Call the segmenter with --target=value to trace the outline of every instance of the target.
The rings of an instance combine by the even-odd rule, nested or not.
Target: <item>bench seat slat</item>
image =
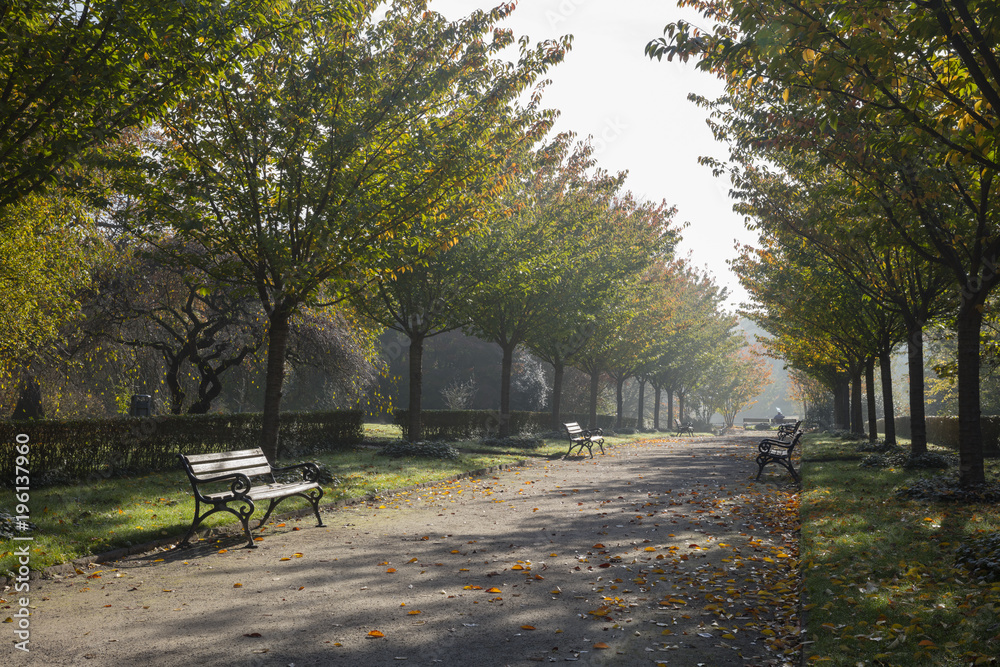
[[[189,463],[198,463],[212,461],[221,461],[252,457],[256,456],[260,457],[264,457],[263,451],[259,448],[252,449],[202,454],[183,455]]]

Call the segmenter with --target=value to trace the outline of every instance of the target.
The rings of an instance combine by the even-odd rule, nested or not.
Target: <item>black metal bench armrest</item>
[[[194,492],[201,497],[202,502],[210,502],[198,489],[199,485],[212,483],[223,482],[233,480],[230,489],[233,494],[233,499],[238,499],[243,497],[251,490],[251,482],[248,476],[242,473],[230,473],[211,478],[197,479],[189,476]]]
[[[600,428],[595,428],[593,429],[584,430],[582,435],[585,437],[603,436],[603,430]]]
[[[305,462],[284,467],[276,468],[272,468],[272,473],[279,473],[288,472],[299,469],[303,469],[303,480],[307,482],[317,482],[319,478],[319,468],[315,463],[309,462]]]

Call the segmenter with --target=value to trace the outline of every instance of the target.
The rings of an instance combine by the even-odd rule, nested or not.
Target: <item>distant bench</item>
[[[591,458],[593,459],[592,446],[596,444],[604,455],[603,444],[603,431],[599,428],[587,430],[583,429],[577,422],[563,423],[570,443],[569,449],[566,456],[570,456],[574,448],[578,448],[578,453],[582,454],[582,448],[587,448]]]
[[[219,453],[188,455],[178,454],[191,483],[196,501],[194,521],[180,544],[187,544],[198,525],[207,517],[219,511],[227,511],[240,519],[248,543],[246,548],[255,548],[249,526],[250,517],[255,512],[255,501],[269,500],[269,505],[257,528],[265,523],[276,506],[285,498],[296,496],[304,498],[310,502],[320,527],[324,526],[319,513],[319,502],[324,492],[318,482],[319,470],[314,463],[305,463],[279,468],[272,467],[260,448]],[[301,469],[304,477],[301,482],[278,483],[273,473],[287,472]],[[202,504],[212,506],[207,512],[200,513]],[[253,479],[263,479],[263,484],[254,484]],[[206,488],[222,489],[206,493]]]
[[[771,418],[743,418],[742,423],[744,429],[751,428],[756,428],[759,424],[764,424],[768,425],[792,423],[798,420],[798,416],[789,416],[777,421]]]

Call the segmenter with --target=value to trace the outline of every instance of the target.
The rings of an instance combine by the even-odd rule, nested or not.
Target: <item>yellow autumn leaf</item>
[[[535,627],[530,625],[523,625],[522,624],[521,629],[526,630],[535,630]]]
[[[369,638],[370,637],[380,638],[385,636],[383,633],[377,630],[373,630],[368,633]]]
[[[486,591],[489,593],[500,593],[502,592],[499,588],[495,587],[492,587]]]
[[[235,588],[239,588],[243,587],[243,584],[241,583],[234,583],[233,586]]]

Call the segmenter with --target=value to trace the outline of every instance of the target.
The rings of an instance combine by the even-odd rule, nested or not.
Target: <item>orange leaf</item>
[[[495,587],[492,587],[486,591],[489,593],[498,593],[502,592],[499,588]]]
[[[921,641],[917,644],[920,646],[933,646],[936,644],[932,641],[926,639]]]
[[[408,612],[409,615],[417,615],[423,613],[419,610],[413,610]]]
[[[530,625],[523,625],[522,624],[521,629],[526,630],[535,630],[535,627]]]
[[[234,583],[233,586],[235,588],[240,588],[244,585],[241,583]]]
[[[593,545],[593,548],[597,549],[601,549],[605,548],[603,544],[599,543]]]
[[[219,553],[226,553],[229,551],[226,549],[222,549],[217,552]]]
[[[373,630],[368,633],[369,638],[370,637],[380,638],[385,636],[383,633],[377,630]]]
[[[386,573],[395,573],[397,569],[393,568],[388,568],[386,571]]]
[[[611,647],[606,643],[602,642],[598,642],[593,645],[594,650],[595,649],[608,649]]]

